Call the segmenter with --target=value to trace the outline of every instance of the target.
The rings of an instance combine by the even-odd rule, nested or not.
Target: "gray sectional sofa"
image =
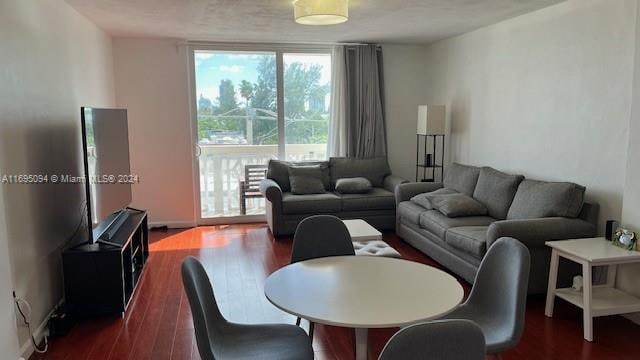
[[[260,190],[266,200],[266,213],[268,225],[274,236],[292,235],[300,221],[306,217],[317,214],[330,214],[345,219],[363,219],[380,230],[394,230],[396,218],[396,204],[394,194],[396,186],[407,181],[392,174],[385,157],[362,159],[333,157],[329,161],[301,162],[294,163],[276,160],[271,160],[268,165],[267,178],[260,183]],[[312,173],[304,167],[321,167],[317,174],[321,179],[324,188],[319,193],[299,194],[292,192],[292,176],[300,172]],[[341,179],[352,179],[355,178],[364,178],[372,185],[368,191],[356,193],[340,193],[336,191],[336,184]],[[306,179],[297,182],[308,188]],[[296,169],[293,174],[291,168]]]
[[[531,272],[529,284],[529,294],[546,293],[550,256],[550,251],[544,241],[590,237],[596,236],[598,205],[584,202],[585,188],[572,183],[546,182],[525,179],[521,176],[505,174],[489,167],[475,167],[453,163],[447,170],[443,183],[404,183],[396,188],[397,215],[396,232],[402,239],[454,272],[472,284],[479,265],[488,248],[500,237],[513,237],[524,243],[531,253]],[[559,283],[568,283],[573,275],[580,271],[569,263],[560,263]]]

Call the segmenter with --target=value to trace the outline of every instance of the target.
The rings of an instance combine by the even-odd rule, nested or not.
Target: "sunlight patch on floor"
[[[218,226],[203,226],[189,229],[177,230],[170,230],[168,235],[158,240],[150,242],[149,248],[150,252],[165,251],[189,250],[223,248],[233,242],[242,240],[242,237],[253,231],[267,231],[265,226],[252,226],[247,228],[247,225],[240,227],[232,225],[220,225]]]

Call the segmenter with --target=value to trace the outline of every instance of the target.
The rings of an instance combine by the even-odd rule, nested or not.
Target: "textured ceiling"
[[[117,36],[169,37],[189,40],[265,42],[323,42],[346,41],[413,43],[424,44],[466,32],[554,4],[565,0],[350,0],[350,20],[344,24],[331,26],[315,27],[299,25],[294,22],[292,0],[65,0],[72,6],[105,30]]]

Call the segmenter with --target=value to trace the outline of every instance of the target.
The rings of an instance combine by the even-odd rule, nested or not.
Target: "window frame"
[[[189,47],[189,59],[188,64],[190,69],[189,94],[192,128],[195,126],[195,130],[197,135],[197,106],[195,74],[195,52],[199,51],[226,52],[262,52],[275,53],[276,58],[277,106],[278,148],[278,159],[286,159],[286,154],[284,94],[284,54],[324,54],[332,56],[332,45],[282,44],[242,43],[237,44],[223,43],[192,43]],[[193,147],[197,149],[197,136]]]
[[[247,215],[203,218],[201,211],[199,161],[200,148],[198,142],[197,98],[195,70],[195,52],[200,51],[223,52],[262,52],[275,53],[276,59],[276,71],[277,87],[276,91],[277,107],[278,146],[277,155],[279,159],[286,159],[285,111],[284,106],[284,54],[325,54],[333,56],[332,45],[317,44],[277,43],[230,43],[208,42],[187,42],[188,56],[187,66],[188,82],[189,115],[191,127],[192,148],[194,152],[193,163],[193,176],[195,213],[198,225],[208,225],[264,221],[265,215]]]

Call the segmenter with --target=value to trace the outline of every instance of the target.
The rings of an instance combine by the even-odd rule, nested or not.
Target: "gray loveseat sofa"
[[[488,248],[500,237],[513,237],[524,243],[531,253],[531,266],[529,286],[529,294],[546,293],[550,256],[550,251],[544,241],[590,237],[596,236],[598,205],[584,202],[585,187],[570,183],[546,182],[525,179],[521,176],[505,174],[489,167],[482,168],[457,164],[451,164],[442,183],[408,183],[399,185],[396,189],[397,213],[396,232],[402,239],[465,279],[472,284],[479,265]],[[464,216],[467,209],[454,209],[457,217],[449,217],[442,213],[452,213],[451,207],[443,206],[439,209],[429,209],[429,205],[442,205],[437,202],[424,204],[424,199],[428,196],[433,200],[442,198],[423,194],[437,191],[441,193],[459,193],[467,195],[463,200],[478,202],[486,207],[486,215]],[[570,263],[564,262],[560,264],[559,283],[568,284],[572,275],[580,271]],[[467,213],[474,214],[474,210]]]
[[[394,192],[396,186],[407,181],[399,177],[391,175],[391,171],[386,159],[381,157],[368,159],[342,158],[334,157],[328,161],[302,162],[295,163],[276,160],[271,160],[268,165],[267,178],[260,183],[260,190],[266,200],[266,213],[268,225],[274,236],[292,235],[300,221],[306,217],[317,214],[329,214],[337,216],[343,219],[363,219],[373,226],[380,230],[394,230],[396,218],[396,206]],[[321,175],[324,186],[324,191],[320,193],[299,195],[292,193],[289,167],[313,166],[321,166]],[[352,178],[357,177],[367,178],[373,187],[369,191],[362,193],[340,194],[334,190],[338,179]]]

